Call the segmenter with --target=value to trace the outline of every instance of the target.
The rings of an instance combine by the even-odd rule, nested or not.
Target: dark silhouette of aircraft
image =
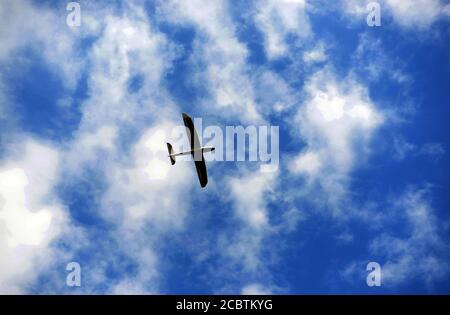
[[[202,188],[206,186],[208,182],[206,164],[204,159],[203,152],[210,152],[216,149],[213,147],[202,147],[200,142],[192,120],[190,116],[184,113],[182,115],[187,134],[190,142],[191,150],[183,152],[178,153],[174,153],[171,143],[167,143],[170,161],[173,166],[176,162],[175,157],[178,156],[191,154],[193,158],[197,172],[200,184]]]

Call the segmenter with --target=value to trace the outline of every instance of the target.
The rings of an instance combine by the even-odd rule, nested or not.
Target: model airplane
[[[192,120],[190,116],[184,113],[182,115],[191,147],[191,150],[183,152],[178,153],[174,153],[171,143],[167,143],[169,153],[169,157],[172,165],[174,165],[176,161],[175,159],[177,155],[178,156],[191,154],[193,158],[197,172],[198,177],[202,188],[206,186],[208,182],[207,172],[206,165],[203,154],[205,152],[210,152],[216,149],[213,147],[202,147],[200,142]]]

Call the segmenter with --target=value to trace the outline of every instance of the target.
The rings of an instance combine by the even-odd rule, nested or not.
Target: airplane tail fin
[[[170,160],[172,165],[176,164],[175,163],[175,156],[173,156],[174,152],[171,144],[169,143],[167,143],[167,144],[169,155]]]

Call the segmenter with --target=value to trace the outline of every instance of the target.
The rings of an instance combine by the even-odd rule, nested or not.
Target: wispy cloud
[[[69,232],[71,228],[67,212],[55,192],[55,184],[59,169],[60,157],[58,151],[52,146],[30,138],[24,138],[13,148],[8,148],[9,152],[0,165],[0,220],[2,227],[0,237],[0,292],[7,293],[22,293],[25,286],[30,282],[36,279],[40,272],[48,266],[58,253],[52,242],[59,237]]]
[[[306,147],[290,161],[290,171],[306,178],[313,191],[322,190],[326,196],[320,200],[324,200],[336,211],[340,212],[339,205],[347,194],[349,174],[367,152],[372,134],[383,121],[383,114],[379,112],[368,96],[366,89],[351,78],[347,78],[339,82],[331,69],[324,69],[313,75],[305,86],[305,90],[308,96],[304,106],[297,112],[296,123],[299,127],[298,133],[306,143]]]

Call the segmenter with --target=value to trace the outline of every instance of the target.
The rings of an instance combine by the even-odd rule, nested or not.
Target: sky
[[[368,25],[369,1],[362,0],[160,1],[79,1],[79,26],[67,1],[0,1],[0,293],[7,294],[450,294],[450,227],[449,136],[450,28],[450,3],[443,0],[378,0],[381,26]],[[193,162],[184,158],[171,167],[165,142],[186,144],[187,137],[173,135],[185,112],[202,121],[203,127],[217,126],[225,132],[226,126],[278,126],[279,138],[272,134],[270,148],[279,154],[278,166],[263,171],[266,161],[207,161],[209,184],[200,189]],[[368,286],[368,263],[380,264],[380,285]],[[80,286],[68,286],[71,261],[79,265]],[[219,146],[205,135],[203,143]]]

